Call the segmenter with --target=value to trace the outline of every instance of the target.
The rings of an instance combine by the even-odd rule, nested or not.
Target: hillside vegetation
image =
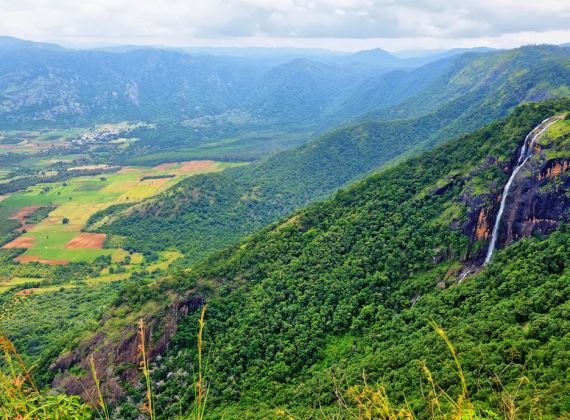
[[[447,358],[445,346],[428,324],[432,319],[447,329],[459,352],[471,389],[471,398],[494,412],[502,412],[501,393],[515,396],[523,416],[538,408],[548,416],[561,416],[570,409],[566,376],[569,326],[565,315],[570,294],[568,278],[570,235],[565,225],[549,237],[523,240],[497,254],[493,262],[478,274],[470,274],[469,259],[482,244],[470,237],[469,218],[475,196],[499,192],[507,177],[501,169],[512,160],[527,133],[546,117],[570,111],[568,100],[519,106],[509,118],[379,173],[337,194],[334,199],[313,205],[194,268],[177,287],[180,291],[191,289],[209,295],[208,320],[205,335],[209,350],[210,409],[213,416],[263,415],[281,409],[306,417],[336,403],[335,381],[358,383],[364,370],[370,383],[382,382],[393,401],[407,402],[419,417],[425,417],[429,409],[422,395],[422,364],[428,365],[441,387],[453,395],[458,393],[456,373],[443,362]],[[193,400],[192,392],[181,394],[180,389],[192,389],[184,372],[195,363],[195,318],[189,317],[172,341],[173,347],[155,370],[159,405],[165,416],[188,410]],[[566,172],[548,182],[566,185]],[[561,214],[560,222],[568,221],[568,214]],[[562,141],[557,147],[567,150]]]
[[[423,393],[432,377],[441,392],[471,400],[483,418],[512,413],[523,416],[563,417],[569,411],[567,371],[569,328],[565,314],[568,303],[569,234],[566,213],[558,214],[558,231],[548,236],[522,240],[498,253],[491,264],[478,272],[478,257],[487,244],[474,234],[473,215],[492,210],[525,134],[547,117],[569,113],[569,99],[519,106],[510,117],[386,169],[337,193],[333,199],[312,205],[267,228],[234,247],[213,256],[188,270],[152,275],[141,271],[130,279],[91,290],[91,295],[60,290],[53,318],[40,318],[50,308],[50,296],[33,299],[19,310],[23,318],[8,317],[3,324],[18,347],[39,357],[38,376],[64,390],[90,380],[83,362],[96,351],[105,397],[112,401],[113,416],[132,419],[140,415],[139,403],[145,398],[145,386],[137,386],[136,349],[134,322],[141,316],[148,320],[152,332],[149,348],[162,348],[162,358],[153,353],[152,386],[157,415],[164,419],[193,411],[195,377],[187,372],[197,371],[196,316],[204,297],[208,302],[204,352],[207,360],[208,417],[221,418],[293,415],[303,418],[325,414],[347,416],[350,411],[338,413],[339,397],[349,405],[348,410],[359,410],[359,392],[383,395],[384,389],[394,406],[405,407],[419,418],[429,417],[434,402]],[[568,125],[565,119],[546,134],[532,163],[547,171],[523,175],[539,181],[544,194],[566,197],[570,183],[563,164],[568,155]],[[469,391],[464,390],[439,329],[429,326],[432,321],[444,328],[457,349]],[[78,276],[78,265],[44,273],[53,277]],[[119,400],[107,381],[111,376],[126,394]],[[77,400],[61,398],[60,402],[86,410]],[[58,337],[56,324],[67,325],[67,334]],[[444,412],[457,409],[447,400],[442,403]],[[173,304],[178,296],[188,305],[181,309]],[[71,313],[64,301],[74,299]],[[38,401],[51,401],[43,394],[37,395]],[[190,313],[186,319],[179,318],[182,310]],[[24,320],[33,324],[22,329]]]
[[[269,56],[214,56],[182,50],[127,47],[79,51],[0,36],[0,354],[0,416],[7,418],[328,418],[538,418],[570,418],[570,49],[544,45],[499,51],[450,52],[403,60],[381,50],[336,55],[271,52]],[[553,124],[534,139],[522,166],[518,166],[522,144],[548,122]],[[483,263],[496,225],[496,248],[489,265]]]
[[[570,57],[566,49],[551,47],[531,47],[489,55],[471,55],[461,58],[457,64],[422,93],[398,108],[413,115],[432,111],[421,117],[383,121],[369,121],[331,131],[298,148],[278,154],[248,167],[213,176],[196,177],[180,184],[175,188],[129,212],[101,230],[106,233],[127,237],[127,244],[134,250],[150,253],[172,246],[185,253],[193,261],[232,243],[299,208],[326,196],[346,184],[360,178],[406,154],[428,149],[450,138],[481,127],[505,115],[519,102],[565,94],[570,86]],[[401,115],[386,111],[393,118]],[[170,235],[175,230],[179,235]]]

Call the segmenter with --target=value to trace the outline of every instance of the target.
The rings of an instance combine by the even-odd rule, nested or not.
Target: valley
[[[96,213],[114,205],[130,206],[169,188],[185,178],[193,175],[220,171],[233,165],[229,163],[220,163],[212,161],[192,161],[160,165],[153,167],[112,167],[104,175],[82,176],[74,177],[60,183],[43,183],[5,197],[0,206],[0,212],[6,220],[3,224],[5,237],[2,249],[9,251],[16,250],[19,254],[13,258],[15,262],[23,263],[38,262],[44,264],[68,264],[72,262],[92,262],[97,259],[108,257],[109,263],[120,264],[121,270],[131,271],[139,267],[144,259],[142,255],[126,251],[121,248],[121,241],[116,239],[113,243],[109,243],[105,234],[86,232],[85,229],[91,217]],[[0,280],[0,287],[4,288],[25,283],[21,278]],[[125,275],[107,276],[106,280],[121,280]],[[172,253],[165,253],[164,263],[172,261]],[[101,274],[108,274],[108,267]]]
[[[456,49],[403,58],[378,49],[351,53],[293,50],[222,49],[228,56],[182,48],[134,47],[77,49],[0,36],[0,415],[7,418],[195,419],[242,418],[473,419],[566,418],[569,414],[570,190],[570,47],[533,44],[511,49]]]

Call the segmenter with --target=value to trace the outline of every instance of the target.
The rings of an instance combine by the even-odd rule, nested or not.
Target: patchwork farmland
[[[0,205],[0,213],[6,226],[21,234],[3,245],[4,249],[22,248],[26,250],[14,260],[21,262],[38,262],[48,264],[66,264],[70,262],[92,261],[99,256],[111,256],[113,260],[123,259],[128,253],[120,248],[104,248],[106,235],[102,234],[81,232],[89,218],[97,212],[115,204],[135,203],[163,191],[186,177],[201,173],[219,171],[233,164],[210,161],[194,161],[160,165],[155,167],[123,167],[114,173],[92,176],[79,176],[63,182],[37,185],[4,198]],[[46,212],[40,220],[33,216],[42,211]]]

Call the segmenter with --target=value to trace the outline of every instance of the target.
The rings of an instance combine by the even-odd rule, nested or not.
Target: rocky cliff
[[[122,396],[126,385],[135,386],[140,383],[142,375],[139,369],[141,359],[139,347],[141,341],[137,331],[137,320],[131,315],[132,323],[124,319],[119,321],[123,325],[117,329],[117,316],[109,315],[101,321],[101,328],[92,336],[82,341],[80,345],[72,351],[61,355],[50,368],[55,375],[52,387],[70,394],[79,395],[87,402],[97,405],[98,398],[94,380],[90,372],[89,363],[91,356],[107,402],[114,402]],[[179,320],[187,316],[189,312],[197,310],[205,304],[204,296],[189,295],[175,299],[161,311],[145,308],[138,312],[144,315],[146,342],[147,359],[153,361],[168,349],[171,338],[176,333]]]
[[[559,224],[570,220],[570,123],[566,120],[562,120],[545,133],[534,146],[532,158],[523,166],[514,179],[509,192],[499,230],[497,248],[503,248],[515,240],[537,234],[546,234],[557,228]],[[473,195],[468,192],[462,198],[468,209],[466,221],[463,225],[463,230],[469,237],[472,243],[485,244],[472,249],[468,258],[480,262],[488,246],[488,242],[497,216],[503,185],[497,184],[493,189],[500,192]],[[510,175],[516,165],[518,150],[507,165],[502,165],[494,158],[489,158],[484,167],[476,169],[480,172],[493,165],[498,166],[505,175]]]
[[[548,159],[545,152],[541,152],[528,163],[520,177],[516,177],[511,190],[512,198],[507,199],[503,221],[500,227],[499,241],[501,248],[518,239],[537,233],[548,233],[558,226],[558,224],[569,219],[570,203],[570,174],[568,170],[570,166],[570,158],[564,158]]]

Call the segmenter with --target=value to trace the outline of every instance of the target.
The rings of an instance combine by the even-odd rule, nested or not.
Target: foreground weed
[[[203,360],[203,335],[205,324],[205,317],[207,306],[206,304],[202,310],[198,323],[197,343],[198,359],[198,371],[194,386],[195,398],[195,405],[191,417],[197,420],[202,420],[204,417],[205,409],[208,396],[209,386],[206,382],[205,378],[206,376],[206,366]]]
[[[102,417],[107,420],[111,419],[110,418],[108,408],[106,404],[102,393],[99,379],[97,373],[94,358],[92,354],[88,360],[90,371],[95,384],[99,405],[102,411]]]
[[[156,416],[154,411],[153,398],[149,365],[147,356],[146,351],[146,341],[145,326],[144,322],[141,318],[138,323],[138,334],[140,343],[138,347],[139,355],[141,358],[140,365],[139,365],[145,379],[146,387],[146,401],[143,407],[143,412],[148,413],[150,419],[155,420]]]
[[[27,367],[11,342],[6,336],[0,334],[0,348],[2,364],[0,362],[0,417],[6,419],[82,419],[91,417],[91,408],[77,397],[60,394],[56,395],[49,395],[38,390]]]
[[[420,417],[435,420],[486,420],[497,419],[514,420],[521,417],[521,407],[517,406],[517,398],[523,386],[527,385],[530,381],[525,377],[521,378],[517,387],[513,392],[501,391],[495,391],[499,405],[500,414],[475,406],[471,400],[468,388],[468,384],[462,368],[458,353],[444,330],[431,320],[430,325],[446,345],[454,363],[454,371],[461,386],[459,395],[453,397],[441,387],[437,383],[428,367],[424,364],[421,370],[427,381],[429,388],[423,395],[428,412]],[[363,373],[363,380],[361,385],[355,385],[342,389],[336,386],[336,381],[333,377],[337,399],[337,410],[330,412],[321,411],[323,417],[329,419],[343,419],[350,418],[366,420],[377,419],[391,420],[416,419],[417,417],[407,402],[401,406],[396,406],[391,402],[383,385],[369,385]],[[530,409],[530,418],[543,418],[540,414],[540,404],[536,403]]]

